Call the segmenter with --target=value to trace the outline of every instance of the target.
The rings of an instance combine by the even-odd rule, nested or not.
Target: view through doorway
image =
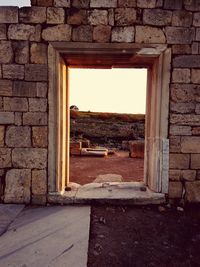
[[[147,69],[123,68],[98,69],[86,68],[69,68],[69,84],[70,106],[70,170],[69,178],[70,183],[76,183],[82,185],[90,183],[119,182],[142,182],[144,178],[145,119],[146,103]]]

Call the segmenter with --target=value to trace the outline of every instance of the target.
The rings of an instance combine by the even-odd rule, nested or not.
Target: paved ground
[[[78,156],[70,158],[70,182],[74,182],[82,185],[84,184],[91,183],[95,180],[98,175],[107,174],[117,174],[122,176],[122,182],[134,182],[143,181],[144,163],[144,159],[139,159],[129,158],[128,152],[117,152],[117,154],[106,157],[101,158],[97,157],[78,157]]]
[[[90,207],[86,206],[82,207],[66,206],[64,207],[57,206],[47,207],[25,208],[9,227],[7,232],[0,237],[0,267],[48,267],[87,267],[87,257],[89,236],[90,214]]]

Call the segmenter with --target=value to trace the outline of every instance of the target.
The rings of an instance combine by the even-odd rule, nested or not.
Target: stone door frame
[[[49,140],[48,155],[48,193],[57,192],[63,193],[67,184],[69,183],[69,155],[70,133],[69,92],[69,86],[67,76],[68,74],[66,62],[69,58],[73,63],[74,57],[79,60],[80,64],[84,64],[84,59],[92,55],[95,59],[95,55],[100,55],[104,61],[104,55],[109,55],[111,58],[117,56],[113,63],[119,67],[139,67],[148,68],[147,91],[145,128],[145,146],[144,181],[147,186],[152,190],[159,193],[168,193],[169,152],[168,127],[169,105],[169,91],[170,73],[171,51],[166,45],[152,44],[134,44],[120,43],[108,44],[86,43],[58,42],[50,42],[48,49],[48,63],[49,85],[48,97],[49,109],[49,120],[48,118],[49,131],[48,142]],[[121,60],[124,56],[128,58],[127,64],[121,63]],[[93,66],[98,66],[99,62],[94,62]]]

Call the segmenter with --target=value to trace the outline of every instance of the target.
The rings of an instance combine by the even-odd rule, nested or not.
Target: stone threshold
[[[70,191],[66,191],[62,193],[57,192],[49,193],[48,196],[48,202],[52,204],[97,204],[95,203],[104,204],[114,204],[137,205],[144,205],[157,204],[161,204],[166,203],[165,194],[160,193],[156,193],[152,191],[142,183],[136,182],[123,183],[113,182],[105,183],[92,183],[77,187],[70,187],[73,189]]]

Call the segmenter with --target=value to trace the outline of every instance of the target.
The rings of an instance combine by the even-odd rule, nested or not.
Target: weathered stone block
[[[190,69],[173,69],[172,76],[172,82],[175,83],[190,83]]]
[[[13,85],[12,81],[6,80],[0,80],[0,95],[3,96],[12,96],[12,85]]]
[[[192,136],[188,137],[182,137],[181,140],[181,152],[184,153],[200,153],[200,137],[196,136]]]
[[[30,202],[30,195],[31,175],[31,170],[25,169],[20,169],[22,170],[16,169],[11,169],[13,170],[9,170],[6,174],[6,185],[5,189],[4,202],[7,203],[24,203],[29,204]]]
[[[195,103],[179,103],[171,102],[170,105],[170,111],[173,113],[193,113],[195,110]]]
[[[195,29],[191,28],[175,27],[166,27],[166,33],[167,43],[170,44],[191,44],[194,39],[195,35]]]
[[[114,18],[114,9],[109,9],[108,12],[108,24],[112,26],[114,26],[115,23]]]
[[[4,63],[3,68],[3,78],[9,79],[13,79],[16,80],[14,79],[23,80],[24,78],[24,67],[23,65],[13,64],[9,64],[5,65]]]
[[[167,9],[177,10],[178,9],[182,9],[183,2],[181,1],[183,0],[164,0],[164,8]]]
[[[191,128],[190,126],[183,126],[171,125],[170,128],[170,135],[180,135],[178,136],[185,135],[192,135]]]
[[[29,111],[38,112],[36,111],[45,112],[47,111],[47,99],[41,98],[29,98]]]
[[[200,114],[200,104],[197,104],[195,109],[195,113],[198,114]]]
[[[191,79],[192,83],[200,84],[200,69],[192,69],[191,75]]]
[[[194,170],[185,170],[181,171],[181,179],[185,181],[194,181],[196,178],[196,171]]]
[[[193,26],[198,27],[200,26],[200,12],[196,12],[195,14],[194,12],[193,22]]]
[[[6,40],[7,38],[6,32],[7,34],[6,24],[0,24],[0,40]]]
[[[175,102],[191,102],[195,101],[196,90],[198,90],[198,88],[196,88],[192,85],[178,84],[172,84],[171,87],[171,99]]]
[[[88,22],[88,12],[86,10],[82,10],[76,9],[72,11],[70,9],[70,11],[68,15],[67,22],[69,24],[76,25],[87,24]]]
[[[181,170],[169,170],[169,180],[172,181],[180,181],[181,175]]]
[[[5,126],[0,126],[0,147],[3,147],[4,145],[4,140],[5,130]]]
[[[59,7],[66,7],[66,8],[70,7],[70,0],[54,0],[54,6]]]
[[[39,148],[14,148],[12,152],[12,158],[13,166],[17,168],[23,168],[38,169],[42,169],[46,168],[47,164],[47,149]]]
[[[47,147],[48,145],[48,132],[47,127],[43,126],[45,127],[32,127],[32,142],[34,147]]]
[[[169,184],[169,198],[181,198],[182,196],[183,190],[183,186],[181,182],[175,181],[170,181]]]
[[[4,125],[5,124],[14,124],[14,113],[12,112],[0,112],[0,124]]]
[[[137,6],[141,8],[155,8],[156,6],[156,0],[137,0]]]
[[[53,0],[37,0],[37,5],[40,6],[44,6],[48,7],[53,5]]]
[[[0,9],[0,23],[18,23],[18,7],[7,7],[1,6]]]
[[[47,83],[37,82],[36,85],[36,89],[37,91],[36,96],[38,97],[40,97],[43,98],[41,97],[46,98],[47,96]]]
[[[47,199],[46,195],[32,195],[31,202],[33,205],[41,205],[39,206],[43,205],[46,205],[47,201]]]
[[[20,64],[25,64],[29,62],[29,45],[28,41],[17,41],[12,43],[14,54],[15,59],[15,63]]]
[[[11,63],[13,59],[13,51],[12,46],[10,41],[0,41],[0,64]]]
[[[42,97],[46,98],[47,94],[47,84],[42,82],[29,82],[19,81],[15,81],[13,85],[13,96],[28,97]]]
[[[136,0],[118,0],[118,6],[121,7],[136,7]]]
[[[186,10],[193,11],[200,11],[200,2],[197,0],[184,0],[184,6]]]
[[[200,180],[200,171],[197,171],[197,180]]]
[[[36,42],[40,42],[41,40],[41,32],[42,28],[40,24],[39,24],[35,26],[34,29],[34,33],[30,35],[30,41]]]
[[[47,113],[41,112],[28,112],[23,114],[23,125],[47,125]]]
[[[189,12],[182,10],[178,10],[180,11],[175,11],[173,12],[172,21],[172,26],[185,27],[190,27],[192,24],[193,17],[191,12]]]
[[[32,173],[32,193],[35,195],[45,195],[47,192],[47,175],[46,170],[33,170]]]
[[[134,42],[135,30],[136,29],[132,26],[127,26],[125,27],[114,27],[112,30],[112,38],[111,36],[112,42],[126,42],[124,43]]]
[[[192,53],[193,54],[198,54],[199,52],[199,43],[197,42],[193,42],[191,47]]]
[[[70,41],[71,39],[71,26],[66,24],[62,24],[64,25],[59,25],[51,27],[49,27],[43,30],[42,34],[42,38],[47,41]]]
[[[180,144],[181,146],[181,141],[180,136],[172,136],[174,137],[170,137],[169,148],[170,152],[174,153],[175,152],[179,152],[181,151],[181,147]]]
[[[172,17],[172,12],[170,11],[159,9],[145,9],[143,15],[143,23],[145,24],[161,26],[169,25],[171,23]]]
[[[36,29],[34,26],[22,24],[11,24],[8,29],[8,38],[12,40],[29,40],[34,36]]]
[[[176,56],[173,60],[173,66],[176,68],[200,68],[200,55],[179,55],[181,56]]]
[[[99,25],[94,28],[93,35],[93,40],[97,42],[104,43],[104,42],[108,42],[110,41],[111,33],[111,26],[105,25]]]
[[[15,112],[14,117],[15,115],[15,125],[17,126],[21,126],[22,124],[22,112]]]
[[[27,64],[25,67],[25,80],[28,81],[47,81],[48,74],[47,65],[45,64]]]
[[[117,6],[117,0],[91,0],[90,3],[90,7],[93,8],[99,8],[103,7],[108,8],[116,8]]]
[[[19,21],[22,23],[37,23],[37,24],[46,22],[46,8],[44,7],[21,7],[19,11]]]
[[[88,20],[91,25],[107,25],[108,23],[108,11],[106,10],[101,10],[95,9],[91,11],[90,10]]]
[[[3,97],[0,97],[0,111],[3,111]]]
[[[89,25],[80,25],[82,26],[78,26],[78,27],[73,29],[72,38],[73,41],[88,42],[92,42],[93,38],[93,27]]]
[[[176,170],[183,169],[189,169],[190,157],[190,155],[188,154],[170,154],[170,169],[178,169]]]
[[[65,22],[65,12],[63,8],[52,7],[48,7],[50,8],[47,8],[47,23],[50,24],[61,24]]]
[[[136,35],[135,40],[136,38],[136,43],[165,43],[165,36],[163,32],[160,28],[156,28],[148,26],[136,26]]]
[[[191,154],[191,169],[200,169],[200,154]]]
[[[31,63],[40,64],[47,64],[47,45],[42,43],[33,43],[31,46],[30,52],[31,54]]]
[[[191,201],[191,203],[200,202],[200,181],[195,181],[191,182],[187,182],[185,183],[186,197],[186,201],[190,203]]]
[[[200,126],[200,115],[188,114],[183,114],[185,115],[179,114],[172,114],[170,117],[170,123],[178,125],[183,125],[196,126]]]
[[[4,97],[4,110],[7,111],[28,111],[28,102],[26,98],[9,97]]]
[[[7,128],[6,133],[6,145],[9,147],[31,147],[31,128],[26,126],[25,127],[21,126],[17,127],[18,126],[11,126]]]
[[[200,134],[200,127],[193,127],[192,130],[192,135],[196,135],[199,136]]]
[[[178,45],[172,45],[172,53],[175,54],[191,54],[191,49],[190,45],[176,44]]]
[[[89,8],[90,0],[72,0],[72,7],[75,7],[80,9],[83,8]]]
[[[11,163],[11,149],[9,148],[0,148],[0,168],[8,168],[12,166]]]
[[[115,22],[117,26],[121,26],[132,25],[136,22],[137,16],[136,9],[132,8],[119,8],[115,9]]]

